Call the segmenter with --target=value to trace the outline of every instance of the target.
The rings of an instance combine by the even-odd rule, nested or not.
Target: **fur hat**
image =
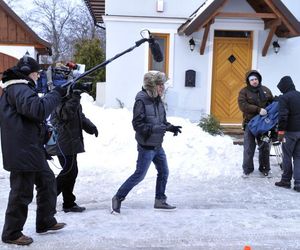
[[[165,84],[165,83],[167,80],[165,73],[158,71],[148,71],[144,76],[143,88],[144,88],[150,97],[157,97],[158,95],[157,91],[156,90],[156,85]]]
[[[17,69],[22,73],[25,75],[28,75],[33,72],[39,72],[40,70],[40,66],[36,60],[26,55],[22,57],[17,64]]]

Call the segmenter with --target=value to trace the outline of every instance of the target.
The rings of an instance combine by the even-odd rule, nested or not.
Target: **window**
[[[163,61],[161,62],[155,62],[149,49],[149,70],[155,70],[163,72],[168,76],[169,70],[169,34],[162,34],[154,33],[153,35],[155,39],[156,39],[160,46],[161,50],[163,54]]]
[[[219,30],[215,30],[215,37],[229,37],[246,38],[251,38],[251,33],[253,32],[249,31],[235,31]]]

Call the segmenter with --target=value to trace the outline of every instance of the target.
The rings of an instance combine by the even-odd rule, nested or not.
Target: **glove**
[[[173,132],[173,136],[177,136],[179,134],[177,133],[182,133],[181,128],[182,130],[182,126],[177,126],[171,125],[171,126],[168,130],[168,131]]]
[[[267,110],[266,110],[262,108],[261,108],[259,113],[262,117],[263,116],[267,115]]]
[[[277,134],[277,138],[279,142],[283,142],[284,140],[285,131],[278,131]]]
[[[64,97],[67,93],[67,88],[63,88],[59,86],[57,86],[52,90],[54,91],[56,91],[62,96],[60,97]]]
[[[95,137],[98,137],[98,131],[96,125],[93,129],[93,133],[91,133],[95,135]]]
[[[64,97],[70,94],[70,89],[71,85],[70,85],[67,87],[56,86],[53,90],[53,91],[57,91],[61,96],[62,97]]]
[[[166,125],[154,125],[152,128],[152,132],[155,133],[159,133],[164,134],[166,131],[166,127],[167,129]]]

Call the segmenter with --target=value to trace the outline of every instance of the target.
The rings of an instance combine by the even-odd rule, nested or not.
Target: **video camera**
[[[86,82],[82,83],[76,83],[74,87],[73,86],[73,90],[77,90],[78,92],[78,90],[82,92],[91,92],[92,90],[92,86],[93,88],[92,82]]]
[[[43,93],[44,94],[50,91],[55,87],[58,86],[62,86],[68,82],[71,81],[79,75],[80,75],[80,67],[84,67],[84,65],[80,65],[76,64],[73,62],[68,62],[65,64],[59,63],[54,66],[49,66],[48,69],[44,70],[40,73],[40,77],[37,82],[37,86],[36,88],[39,93]],[[85,92],[91,92],[92,90],[92,82],[77,82],[73,88],[75,90]]]

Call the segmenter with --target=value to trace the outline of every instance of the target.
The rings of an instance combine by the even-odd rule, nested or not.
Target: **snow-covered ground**
[[[85,134],[86,153],[79,155],[79,174],[75,188],[78,204],[88,208],[83,214],[61,212],[62,197],[58,197],[57,220],[68,224],[64,230],[42,235],[35,234],[35,200],[30,206],[29,216],[24,228],[24,233],[33,237],[35,242],[25,249],[187,249],[217,249],[242,250],[245,245],[250,245],[253,250],[262,249],[300,249],[300,194],[292,190],[275,187],[274,182],[280,179],[281,172],[274,156],[270,158],[274,178],[260,178],[257,169],[257,158],[255,159],[256,169],[252,177],[248,179],[241,178],[242,146],[234,146],[230,137],[212,136],[202,131],[197,125],[178,117],[168,117],[170,123],[183,126],[182,134],[174,138],[170,132],[165,136],[164,147],[167,154],[170,172],[167,188],[168,202],[177,206],[177,210],[172,212],[160,212],[153,209],[156,172],[153,165],[144,181],[134,188],[123,203],[120,216],[110,214],[111,199],[119,187],[134,170],[137,156],[136,144],[131,123],[132,113],[125,109],[104,109],[94,105],[89,96],[83,95],[82,101],[84,113],[98,126],[99,138]],[[2,228],[9,189],[9,173],[3,170],[1,159],[0,174],[0,223]],[[17,249],[21,247],[4,244],[0,242],[0,249]],[[55,164],[49,163],[56,174],[60,171],[56,160]]]

